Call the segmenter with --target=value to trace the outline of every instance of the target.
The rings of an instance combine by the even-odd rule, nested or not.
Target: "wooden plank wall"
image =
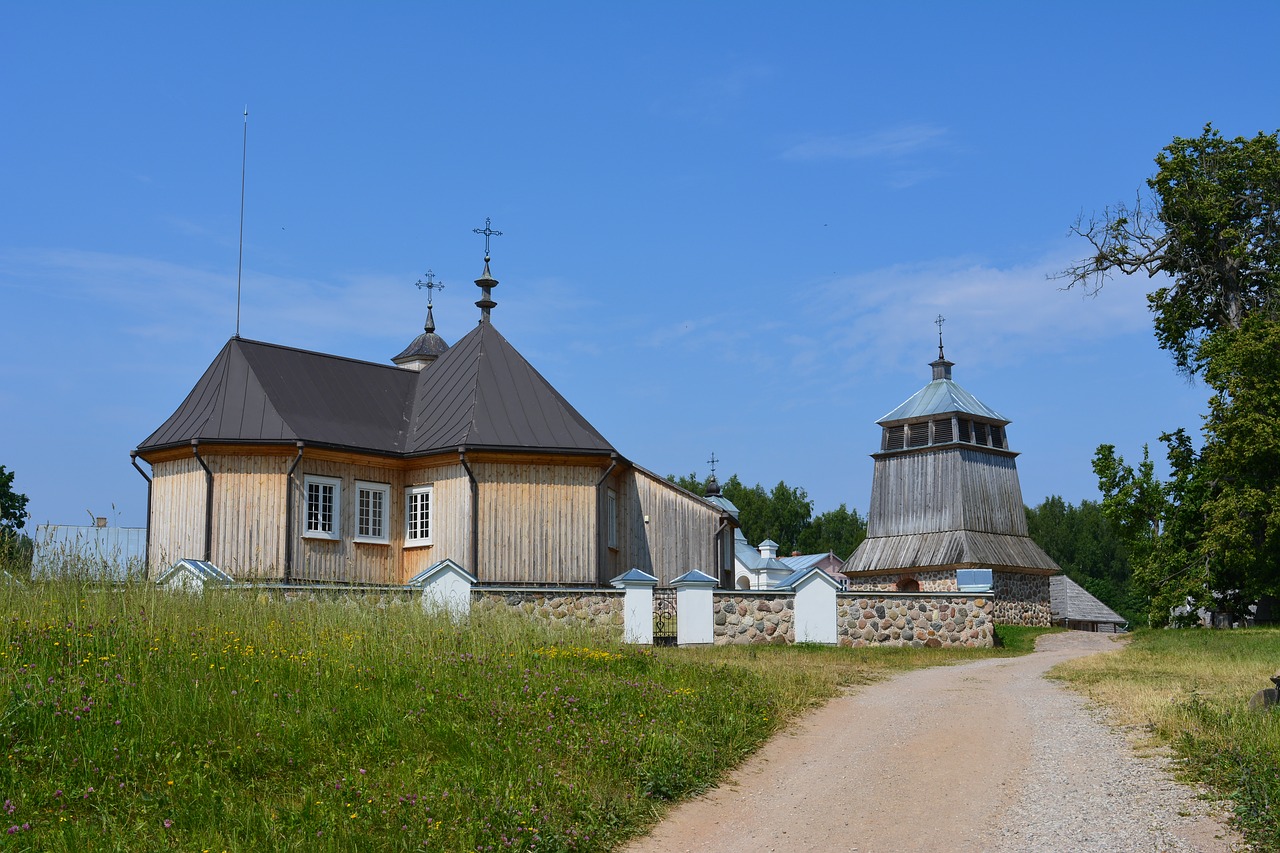
[[[596,484],[601,472],[594,466],[482,462],[471,464],[479,486],[479,577],[482,582],[520,583],[524,582],[594,584],[597,544]]]
[[[373,583],[400,583],[400,543],[403,537],[404,473],[395,467],[324,460],[304,456],[294,476],[294,513],[295,547],[293,566],[293,579],[326,582]],[[307,474],[333,477],[341,480],[339,541],[305,537],[305,478]],[[386,521],[392,539],[389,544],[352,542],[356,522],[356,480],[388,484],[392,493]]]
[[[150,576],[184,558],[204,559],[204,543],[206,491],[205,474],[193,456],[155,463],[152,469],[152,488],[151,511],[148,525],[151,532],[150,554],[148,570]]]
[[[455,463],[406,471],[403,487],[432,484],[432,545],[405,549],[399,578],[393,583],[404,583],[412,576],[448,557],[468,571],[475,571],[470,553],[471,509],[470,482],[461,464]],[[391,531],[399,549],[403,540],[404,488],[398,493],[392,492],[392,505],[399,505],[398,526]]]
[[[665,480],[642,470],[633,468],[621,474],[619,490],[619,572],[635,567],[654,575],[664,585],[693,568],[718,577],[714,539],[720,520],[719,511],[705,502],[676,488]],[[647,525],[643,519],[647,515],[650,519]]]
[[[212,562],[237,579],[283,579],[285,558],[286,474],[293,457],[252,455],[218,455],[204,457],[214,475],[214,494],[212,526]],[[203,517],[199,523],[203,530]]]
[[[1021,536],[1028,534],[1014,458],[967,448],[950,448],[945,450],[906,454],[880,458],[875,461],[871,505],[868,521],[868,536],[894,536],[962,529]]]

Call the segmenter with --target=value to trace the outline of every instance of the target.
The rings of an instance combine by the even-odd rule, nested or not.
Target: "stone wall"
[[[892,572],[880,574],[860,574],[849,580],[848,591],[863,591],[896,592],[899,578],[908,577],[914,578],[919,584],[919,592],[956,592],[958,588],[955,569],[945,570],[915,571],[898,569]]]
[[[851,592],[837,594],[837,632],[839,645],[849,647],[876,645],[928,647],[957,646],[990,647],[994,644],[993,612],[996,606],[991,598],[953,595],[941,596],[921,593],[892,595]]]
[[[794,621],[795,595],[789,592],[740,590],[735,592],[721,591],[713,595],[713,628],[714,644],[787,644],[795,642]]]
[[[524,587],[497,587],[477,586],[472,588],[472,611],[479,613],[508,610],[553,624],[602,627],[621,632],[624,612],[624,593],[620,590],[589,588],[565,589],[540,589]]]
[[[1049,576],[1002,571],[993,572],[995,607],[994,618],[997,623],[1005,624],[1047,627],[1051,625]]]

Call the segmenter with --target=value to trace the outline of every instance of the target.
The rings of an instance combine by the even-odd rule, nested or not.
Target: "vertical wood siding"
[[[216,455],[205,458],[214,476],[214,493],[212,527],[212,562],[237,579],[280,579],[284,572],[287,469],[293,458],[282,456]],[[203,472],[198,469],[203,487]],[[203,531],[203,516],[198,524]]]
[[[399,525],[391,531],[399,549],[402,545],[404,534],[404,487],[432,484],[431,522],[432,545],[404,549],[401,573],[397,583],[406,582],[410,577],[444,559],[451,559],[467,570],[474,572],[473,560],[470,554],[470,521],[471,503],[470,482],[461,464],[455,463],[447,465],[411,470],[404,475],[403,485],[399,493],[392,492],[392,505],[399,505]]]
[[[400,556],[404,522],[404,473],[389,467],[333,462],[304,457],[294,476],[294,513],[295,545],[293,575],[294,579],[327,582],[392,584],[401,582]],[[309,474],[341,479],[338,516],[340,539],[332,540],[304,537],[306,508],[305,477]],[[389,485],[391,495],[387,513],[387,523],[391,541],[387,544],[354,542],[353,538],[356,527],[356,480]]]
[[[204,559],[204,545],[206,486],[205,474],[193,457],[155,463],[152,470],[153,485],[150,517],[148,523],[151,534],[148,573],[152,578],[160,571],[185,558]]]
[[[965,448],[953,449],[892,456],[875,460],[871,505],[868,522],[868,535],[873,537],[905,535],[963,529],[1019,536],[1028,535],[1020,488],[1013,458]]]
[[[720,520],[719,511],[710,505],[677,489],[665,480],[638,469],[630,469],[619,477],[619,573],[634,567],[654,575],[664,585],[689,570],[696,569],[718,578],[714,539]],[[643,521],[647,514],[650,523]]]
[[[592,466],[536,464],[505,464],[485,462],[471,464],[479,486],[479,578],[485,582],[517,583],[521,582],[595,584],[595,557],[597,549],[596,483],[601,471]]]

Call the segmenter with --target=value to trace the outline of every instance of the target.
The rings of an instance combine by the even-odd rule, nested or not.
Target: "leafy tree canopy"
[[[13,486],[15,472],[7,471],[4,465],[0,465],[0,534],[15,533],[23,528],[26,522],[26,508],[28,500],[27,495],[17,493]]]
[[[1176,138],[1156,156],[1157,173],[1147,181],[1149,195],[1139,195],[1132,206],[1121,203],[1084,222],[1081,216],[1070,231],[1088,239],[1093,250],[1090,255],[1055,276],[1093,292],[1112,274],[1166,274],[1170,282],[1147,294],[1159,345],[1171,353],[1179,369],[1191,375],[1203,371],[1206,356],[1200,352],[1200,344],[1218,328],[1238,329],[1247,315],[1260,309],[1273,310],[1280,288],[1280,132],[1225,140],[1210,124],[1198,138]]]
[[[866,522],[855,509],[849,510],[844,503],[837,508],[813,517],[813,504],[804,488],[789,486],[782,480],[770,491],[758,483],[748,488],[735,474],[721,485],[722,495],[739,508],[739,522],[744,535],[755,545],[769,538],[778,543],[780,556],[799,550],[803,553],[820,553],[833,552],[845,560],[866,536]],[[680,476],[669,475],[667,480],[695,494],[705,495],[705,482],[694,473]]]

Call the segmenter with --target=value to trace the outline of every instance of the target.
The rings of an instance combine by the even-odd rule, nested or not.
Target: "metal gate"
[[[653,594],[653,645],[658,646],[675,646],[677,642],[677,603],[676,590],[672,588],[655,588]]]

